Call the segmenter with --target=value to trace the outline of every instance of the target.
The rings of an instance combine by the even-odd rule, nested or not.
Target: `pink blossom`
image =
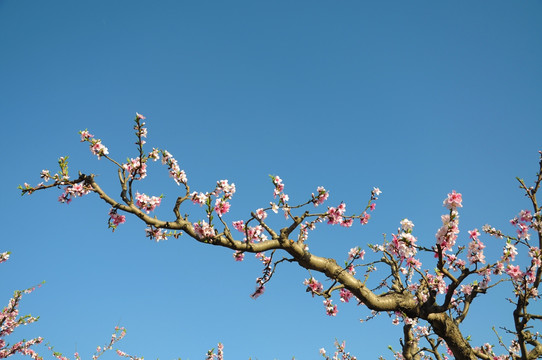
[[[235,221],[232,223],[234,228],[239,231],[241,232],[245,232],[244,220],[240,220],[239,221]]]
[[[422,264],[420,260],[419,260],[414,257],[410,257],[408,258],[407,259],[407,265],[410,267],[420,269]]]
[[[405,218],[406,219],[404,219],[400,221],[402,231],[408,232],[412,230],[414,226],[413,222]]]
[[[199,221],[201,222],[195,223],[193,224],[194,230],[199,239],[210,239],[214,238],[215,235],[214,228],[210,225],[204,221]]]
[[[159,158],[160,150],[156,148],[152,148],[154,149],[148,154],[148,158],[154,160],[152,161],[157,161]]]
[[[508,242],[503,249],[503,255],[502,259],[505,261],[509,262],[510,260],[513,261],[515,260],[515,257],[518,253],[516,247],[512,244]]]
[[[529,223],[531,222],[533,217],[531,213],[531,211],[527,210],[521,210],[519,214],[520,221],[527,223]]]
[[[338,312],[337,305],[333,305],[331,299],[327,299],[323,301],[324,305],[326,308],[326,314],[329,316],[336,316],[336,315]]]
[[[475,229],[471,231],[470,230],[468,231],[469,235],[470,238],[473,239],[477,239],[480,234],[478,230],[479,229]]]
[[[80,197],[85,195],[89,193],[90,192],[89,188],[80,183],[76,184],[75,184],[70,187],[66,187],[65,190],[67,192],[71,195],[75,197]]]
[[[483,253],[483,249],[485,248],[485,245],[479,240],[475,237],[469,244],[468,249],[468,257],[470,264],[474,264],[479,262],[481,263],[485,263],[485,257]]]
[[[519,265],[514,266],[510,264],[509,264],[505,271],[513,280],[520,281],[522,278],[524,274],[523,273],[520,269]]]
[[[341,203],[337,208],[331,207],[328,208],[328,216],[327,214],[328,220],[327,224],[337,224],[341,223],[343,220],[342,214],[343,215],[347,206],[343,203]]]
[[[265,292],[265,286],[261,285],[257,285],[255,292],[250,296],[252,299],[256,299],[260,296]]]
[[[284,211],[284,215],[285,219],[288,219],[290,215],[290,210],[291,210],[289,206],[286,205],[282,207],[283,211]]]
[[[263,241],[267,240],[267,236],[263,233],[264,228],[260,225],[258,225],[254,227],[250,227],[250,226],[246,228],[246,233],[248,236],[249,243],[250,242]],[[244,240],[247,241],[246,237]],[[245,232],[245,230],[242,231]]]
[[[458,222],[458,216],[454,209],[452,212],[452,216],[448,215],[442,215],[441,218],[443,224],[441,228],[437,231],[436,236],[437,240],[437,244],[440,245],[443,251],[451,250],[455,244],[457,239],[457,234],[459,233]]]
[[[109,154],[107,147],[104,146],[101,142],[101,140],[93,140],[90,146],[90,149],[92,153],[98,157],[99,160],[103,156],[107,156],[105,155]]]
[[[304,280],[303,284],[307,286],[307,292],[311,292],[313,297],[314,297],[314,295],[322,292],[323,290],[323,285],[318,281],[314,278],[312,277]]]
[[[172,155],[166,150],[162,150],[162,164],[166,164],[168,165],[170,177],[172,177],[179,186],[181,183],[186,184],[188,180],[185,171],[181,170],[176,159],[174,159]]]
[[[271,176],[273,183],[275,186],[276,190],[278,190],[278,192],[282,192],[284,189],[284,184],[282,183],[282,179],[278,176]]]
[[[42,170],[40,174],[40,177],[44,179],[45,182],[48,182],[49,181],[51,177],[50,178],[50,174],[49,170]]]
[[[185,171],[180,169],[177,163],[178,162],[175,162],[171,164],[169,172],[170,175],[179,186],[181,183],[186,184],[187,182],[187,177]]]
[[[520,350],[520,346],[518,342],[516,340],[512,340],[511,346],[509,348],[510,353],[519,354]]]
[[[439,294],[445,294],[447,290],[447,286],[444,280],[442,275],[439,275],[435,276],[431,274],[427,274],[428,285],[434,290],[438,291]]]
[[[392,234],[392,241],[388,245],[388,251],[397,256],[402,260],[406,259],[413,256],[417,254],[417,249],[415,246],[417,239],[410,233],[403,232],[399,234]]]
[[[329,195],[329,192],[323,187],[321,186],[317,188],[318,194],[315,196],[314,192],[312,195],[313,201],[315,207],[321,204],[328,199]]]
[[[289,201],[289,196],[287,194],[281,193],[279,197],[280,197],[280,201],[285,204],[286,203]]]
[[[443,206],[447,207],[449,209],[454,209],[458,207],[462,207],[462,195],[454,190],[453,190],[443,202]]]
[[[344,288],[343,287],[340,291],[340,301],[343,302],[349,302],[349,301],[353,296],[352,292]]]
[[[525,277],[528,283],[533,284],[536,279],[535,272],[531,269],[525,273]]]
[[[270,265],[271,261],[271,257],[266,256],[265,253],[261,252],[257,253],[255,255],[256,258],[260,259],[260,260],[263,264],[267,266]]]
[[[361,250],[360,247],[351,248],[348,254],[348,260],[352,260],[357,259],[359,258],[363,260],[365,254],[365,250]]]
[[[239,262],[244,260],[244,253],[240,251],[235,251],[233,254],[233,258],[234,256],[235,261],[239,261]]]
[[[205,204],[209,195],[208,193],[202,193],[192,192],[190,195],[191,199],[194,204],[198,204],[201,206]]]
[[[58,201],[61,203],[64,203],[69,204],[72,200],[69,196],[69,194],[68,193],[64,193],[58,197]]]
[[[232,198],[234,193],[236,192],[236,188],[234,183],[230,184],[229,185],[228,180],[219,180],[221,181],[217,181],[217,184],[214,192],[215,196],[217,196],[222,192],[224,192],[224,198],[228,200]]]
[[[225,201],[222,199],[216,199],[214,209],[218,216],[221,216],[229,211],[230,207],[230,203]]]
[[[531,258],[532,265],[535,267],[541,267],[542,265],[542,254],[539,248],[537,247],[530,247],[529,251],[528,253]]]
[[[516,226],[518,226],[517,232],[518,236],[518,238],[523,239],[529,240],[530,239],[529,228],[526,224],[522,223],[520,223]]]
[[[267,213],[265,212],[263,208],[260,208],[256,210],[256,216],[259,220],[263,220],[267,217]]]
[[[473,289],[472,285],[468,284],[470,285],[461,285],[461,292],[465,294],[466,295],[470,295],[472,293]]]
[[[91,134],[86,130],[82,131],[79,131],[79,133],[81,136],[81,142],[83,142],[88,140],[93,137],[95,136]]]
[[[146,118],[146,117],[136,112],[136,119],[138,119],[145,120]]]
[[[162,196],[158,197],[154,196],[150,197],[145,194],[140,194],[137,192],[135,197],[137,201],[136,204],[140,209],[145,210],[147,214],[154,210],[160,205]]]
[[[360,223],[363,225],[367,224],[369,222],[371,215],[367,213],[364,212],[362,215],[362,217],[360,219]]]
[[[150,240],[154,240],[157,242],[164,240],[167,240],[167,236],[164,232],[163,229],[155,228],[154,228],[150,226],[145,229],[146,235],[147,238],[148,236]]]
[[[499,275],[503,273],[504,269],[504,264],[501,262],[497,262],[499,263],[496,263],[495,267],[493,271],[493,272],[495,275]]]
[[[88,187],[80,183],[78,183],[71,186],[68,186],[64,188],[64,192],[63,194],[59,196],[58,200],[59,202],[69,204],[72,200],[74,198],[83,196],[87,194],[91,191]]]
[[[132,159],[127,163],[122,165],[124,169],[128,172],[129,176],[129,178],[133,178],[135,180],[139,180],[145,178],[147,175],[146,167],[147,167],[146,163],[141,163],[141,161],[139,157],[135,158],[137,159]]]
[[[121,224],[126,222],[126,219],[124,215],[118,215],[116,209],[112,208],[111,208],[109,212],[109,215],[115,227]]]

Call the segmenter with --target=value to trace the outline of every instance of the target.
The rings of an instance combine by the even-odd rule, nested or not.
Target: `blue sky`
[[[4,139],[2,188],[4,226],[0,251],[12,251],[12,259],[1,267],[3,282],[0,293],[6,303],[13,290],[46,281],[46,285],[25,298],[20,311],[42,316],[39,322],[20,331],[22,337],[42,336],[67,356],[76,351],[90,358],[95,346],[104,344],[117,324],[129,331],[119,348],[148,359],[201,359],[206,350],[223,341],[228,359],[316,359],[320,347],[331,349],[335,338],[347,340],[348,349],[366,359],[389,354],[386,345],[396,345],[402,329],[392,326],[386,314],[363,326],[359,322],[368,312],[354,305],[342,305],[336,318],[325,317],[321,299],[312,299],[302,284],[308,273],[288,264],[279,269],[265,295],[255,301],[249,298],[262,267],[249,255],[243,264],[232,261],[231,251],[199,245],[187,237],[156,244],[144,237],[143,225],[131,218],[114,233],[107,229],[107,206],[91,195],[66,206],[55,202],[61,191],[42,192],[22,199],[15,187],[25,181],[36,184],[42,169],[55,169],[57,157],[69,155],[72,177],[79,171],[97,174],[102,186],[117,195],[114,167],[93,157],[76,133],[86,128],[103,141],[118,161],[136,156],[132,127],[135,111],[147,116],[149,147],[166,148],[178,159],[194,190],[210,191],[217,180],[228,179],[238,186],[228,221],[247,218],[249,212],[270,203],[273,189],[267,174],[281,175],[292,200],[303,201],[321,184],[331,191],[330,206],[345,200],[349,210],[361,209],[374,185],[384,190],[369,226],[349,229],[323,227],[308,240],[311,250],[320,255],[344,257],[349,248],[382,241],[382,233],[394,232],[402,218],[412,219],[419,241],[431,244],[443,213],[442,199],[453,189],[463,193],[462,232],[488,223],[506,228],[508,220],[528,205],[517,188],[515,176],[533,179],[542,142],[542,7],[541,1],[444,2],[216,1],[198,2],[96,1],[0,1],[0,101]],[[473,305],[479,315],[464,325],[475,341],[497,343],[490,326],[511,324],[503,294]],[[178,188],[157,164],[138,189],[154,195],[166,194],[158,216],[167,217]],[[186,206],[195,220],[203,216],[198,207]],[[493,310],[505,314],[491,322],[486,319]]]

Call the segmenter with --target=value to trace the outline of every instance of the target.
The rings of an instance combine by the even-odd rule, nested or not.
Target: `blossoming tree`
[[[392,323],[403,326],[403,336],[400,340],[400,350],[393,352],[396,359],[446,359],[452,356],[457,359],[542,359],[542,343],[534,323],[542,319],[542,315],[533,313],[531,304],[539,299],[538,290],[542,276],[542,216],[536,196],[542,181],[542,154],[536,177],[531,187],[519,178],[519,184],[532,205],[531,210],[522,210],[511,222],[517,229],[517,233],[509,235],[488,225],[470,230],[466,246],[459,246],[459,210],[462,206],[462,195],[454,190],[442,202],[447,211],[442,217],[442,227],[437,231],[434,244],[418,243],[411,220],[403,219],[398,230],[380,244],[352,248],[344,257],[344,262],[309,252],[309,234],[319,226],[334,225],[350,227],[356,223],[367,224],[381,192],[378,188],[373,188],[366,207],[360,212],[348,213],[344,202],[330,206],[325,205],[330,193],[322,186],[300,203],[291,203],[282,179],[276,175],[271,176],[274,201],[249,213],[245,219],[227,219],[231,200],[236,191],[235,185],[227,180],[217,181],[215,188],[207,192],[194,191],[178,162],[166,149],[153,148],[150,152],[144,147],[147,134],[143,115],[136,114],[134,127],[137,139],[137,156],[123,163],[114,159],[104,144],[87,130],[80,131],[81,141],[89,144],[91,152],[99,159],[110,161],[117,172],[121,194],[116,197],[104,192],[93,174],[79,173],[78,178],[69,178],[66,156],[59,160],[60,170],[54,174],[47,170],[40,172],[44,182],[34,186],[27,184],[20,186],[23,195],[46,189],[62,187],[63,191],[58,200],[67,204],[76,198],[94,192],[108,205],[109,227],[114,230],[126,221],[129,215],[135,216],[144,224],[147,238],[158,242],[183,234],[203,244],[231,249],[235,260],[241,262],[246,254],[253,253],[261,261],[263,268],[252,297],[257,298],[263,294],[277,267],[284,262],[295,263],[312,273],[304,282],[312,297],[322,297],[325,314],[335,316],[339,310],[336,302],[355,302],[370,309],[373,314],[386,313],[392,317]],[[475,300],[502,282],[510,282],[513,287],[513,329],[503,329],[513,340],[507,344],[496,330],[497,345],[472,344],[461,330],[461,325]],[[161,204],[162,197],[137,192],[135,184],[147,177],[147,165],[158,160],[168,169],[170,176],[180,188],[173,207],[173,218],[161,220],[151,213]],[[500,258],[486,259],[481,232],[501,240],[503,250]],[[195,222],[189,221],[187,215],[181,215],[181,208],[188,201],[205,208],[206,217]],[[320,349],[325,359],[355,359],[343,349],[345,344],[336,343],[337,350],[333,356]],[[287,224],[280,228],[273,228],[268,221],[269,214],[281,212]],[[521,262],[516,257],[520,251],[529,255],[529,262]],[[368,279],[378,275],[378,286],[370,288]],[[207,358],[217,357],[212,351]],[[326,277],[330,285],[323,286]],[[218,351],[222,359],[222,346]],[[422,261],[431,263],[423,266]]]

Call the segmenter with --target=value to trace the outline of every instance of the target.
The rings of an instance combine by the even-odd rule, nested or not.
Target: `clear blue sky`
[[[0,251],[12,251],[12,259],[0,267],[3,279],[0,294],[5,304],[13,291],[47,280],[45,286],[23,299],[21,311],[42,316],[39,322],[20,331],[21,337],[43,336],[67,356],[76,350],[89,358],[97,345],[104,345],[116,325],[126,326],[128,333],[119,348],[148,359],[202,359],[206,350],[223,341],[227,359],[315,359],[321,346],[330,349],[335,338],[347,340],[348,349],[362,358],[390,355],[385,346],[396,345],[402,329],[392,326],[386,314],[368,324],[358,323],[368,312],[354,305],[342,305],[336,318],[325,317],[321,299],[311,299],[301,282],[309,275],[290,264],[280,268],[264,296],[255,301],[249,298],[262,267],[249,255],[243,264],[234,262],[229,250],[203,246],[184,237],[156,245],[144,237],[144,227],[132,217],[114,233],[107,229],[107,206],[94,196],[78,199],[68,206],[57,204],[58,190],[21,198],[15,187],[22,182],[38,183],[41,169],[55,169],[57,157],[69,154],[72,177],[79,171],[96,173],[104,188],[118,195],[113,166],[95,159],[76,133],[86,128],[99,137],[119,161],[136,156],[132,128],[135,111],[147,116],[149,146],[165,148],[176,156],[195,190],[209,191],[218,179],[228,179],[238,186],[228,221],[244,218],[273,199],[268,173],[281,175],[292,200],[302,201],[321,184],[331,191],[330,206],[345,201],[352,212],[364,205],[374,185],[384,190],[368,227],[322,229],[311,236],[309,245],[316,254],[341,257],[353,246],[381,242],[381,234],[394,232],[405,216],[415,222],[415,234],[424,244],[431,244],[443,213],[442,200],[453,188],[464,194],[461,233],[488,223],[506,228],[507,220],[527,206],[513,177],[533,178],[542,141],[542,1],[391,1],[371,2],[349,1],[28,1],[0,0],[0,103],[3,135],[2,208],[3,230]],[[475,341],[497,343],[489,327],[511,323],[503,296],[473,306],[482,315],[464,325]],[[177,188],[158,164],[138,189],[154,195],[166,194],[159,216],[167,217]],[[195,220],[203,216],[197,207],[187,207]]]

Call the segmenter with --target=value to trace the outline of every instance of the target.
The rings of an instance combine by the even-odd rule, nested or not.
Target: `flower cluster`
[[[154,196],[150,197],[145,194],[141,194],[137,192],[135,197],[137,201],[136,202],[136,206],[145,211],[147,214],[155,210],[155,208],[159,206],[161,202],[161,200],[163,196],[158,197]]]
[[[90,144],[90,151],[100,159],[103,156],[105,156],[109,154],[107,147],[106,147],[102,144],[100,139],[96,139],[92,138],[95,137],[87,131],[89,130],[85,130],[81,131],[78,132],[81,136],[81,142],[89,142]]]
[[[353,296],[352,292],[344,288],[343,287],[340,291],[340,301],[343,302],[349,302],[349,301]]]
[[[345,351],[345,342],[340,343],[336,340],[335,339],[335,344],[336,350],[331,358],[327,355],[326,350],[323,348],[320,349],[319,352],[326,360],[357,360],[357,358],[349,353]]]
[[[168,151],[164,150],[162,153],[162,164],[167,164],[168,166],[170,177],[172,177],[178,186],[182,183],[186,185],[188,180],[185,171],[180,168],[177,161]]]
[[[235,184],[229,184],[228,180],[219,180],[214,190],[210,193],[197,192],[193,192],[189,195],[191,199],[194,204],[204,205],[208,205],[207,213],[210,220],[212,220],[211,213],[213,209],[218,216],[222,217],[225,213],[229,212],[231,205],[228,200],[232,199],[233,195],[236,191]],[[211,207],[211,196],[216,196],[214,207]]]
[[[275,187],[273,193],[274,198],[278,197],[279,195],[279,199],[278,206],[282,205],[286,205],[289,200],[289,196],[283,192],[284,190],[284,185],[281,178],[277,175],[277,176],[270,175],[270,176]],[[286,213],[285,216],[287,216]]]
[[[470,235],[471,241],[468,246],[468,257],[470,264],[485,263],[485,256],[483,252],[485,245],[480,241],[478,237],[480,234],[477,229],[471,230],[473,231],[468,231]]]
[[[244,260],[244,252],[239,251],[235,251],[233,254],[233,256],[235,260],[235,261],[239,261],[239,262]]]
[[[141,161],[140,157],[138,157],[134,159],[133,158],[129,159],[127,163],[122,165],[124,169],[128,172],[130,178],[132,178],[135,180],[140,180],[146,177],[147,175],[147,165],[145,162],[141,162]]]
[[[348,260],[361,259],[363,260],[365,254],[365,250],[363,250],[359,247],[351,248],[348,254]]]
[[[109,228],[113,228],[113,232],[117,227],[119,225],[126,222],[126,217],[123,215],[119,215],[116,208],[111,208],[108,214],[110,217],[108,222]]]
[[[201,222],[195,223],[193,224],[194,230],[196,234],[199,239],[210,239],[214,238],[215,234],[215,232],[213,226],[204,221],[199,221]]]
[[[217,347],[217,352],[215,355],[214,350],[214,349],[209,350],[207,353],[205,360],[223,360],[223,346],[220,342]]]
[[[414,226],[413,222],[406,218],[400,221],[401,229],[402,230],[405,232],[412,232],[412,230]]]
[[[307,286],[307,292],[311,292],[313,298],[315,294],[320,294],[323,290],[323,286],[319,281],[312,277],[304,280],[303,284]]]
[[[145,230],[146,234],[146,235],[150,240],[154,240],[156,242],[167,240],[167,236],[168,236],[164,231],[163,229],[157,228],[154,227],[149,225]]]
[[[142,122],[139,120],[143,120],[147,118],[136,112],[136,117],[135,119],[136,125],[134,125],[134,130],[136,130],[136,135],[138,138],[138,142],[141,146],[145,144],[145,143],[146,142],[141,139],[142,138],[147,136],[147,128],[143,127],[145,126],[145,122]]]
[[[329,196],[329,191],[328,191],[323,187],[321,186],[317,188],[317,194],[316,196],[313,192],[312,197],[312,203],[313,201],[315,207],[321,204],[327,200]]]
[[[91,188],[81,183],[77,183],[71,186],[66,186],[64,189],[64,193],[59,196],[58,200],[60,203],[64,203],[69,204],[72,200],[74,198],[83,196],[87,194],[91,191]]]
[[[192,192],[190,195],[191,199],[194,204],[199,204],[200,206],[204,205],[209,197],[209,193],[204,193]]]
[[[387,248],[389,252],[398,257],[401,261],[412,257],[417,254],[417,248],[416,246],[417,238],[413,236],[410,232],[401,231],[396,234],[392,234],[392,241],[388,244]]]
[[[456,242],[459,231],[459,216],[457,211],[452,207],[449,214],[440,216],[443,224],[436,234],[437,243],[441,248],[443,252],[448,251],[452,249]],[[452,194],[448,194],[448,198],[444,202],[445,206],[448,200]],[[458,195],[461,199],[461,194],[454,194],[456,199]]]
[[[230,203],[224,200],[224,199],[218,198],[220,199],[216,199],[214,209],[218,216],[221,216],[228,212],[230,208]]]
[[[453,210],[457,208],[458,207],[462,207],[462,195],[454,190],[453,190],[443,202],[443,206],[447,207],[448,209]]]
[[[257,218],[257,219],[262,220],[262,221],[266,219],[267,215],[263,208],[258,208],[255,213]]]
[[[10,346],[3,338],[13,333],[18,326],[30,324],[38,320],[37,318],[29,315],[23,316],[19,316],[19,312],[18,307],[23,294],[31,293],[36,288],[30,288],[23,291],[16,291],[6,307],[0,312],[0,359],[9,357],[18,353],[24,355],[30,356],[32,359],[37,360],[42,358],[30,347],[42,343],[43,338],[37,337],[30,340],[22,340]],[[10,254],[9,252],[0,253],[0,263],[7,261]]]
[[[272,265],[271,267],[272,258],[265,255],[265,253],[256,253],[255,256],[257,258],[264,264],[264,268],[262,272],[262,276],[256,279],[256,286],[255,293],[251,294],[251,298],[255,299],[262,295],[265,291],[265,284],[271,279],[272,273]]]
[[[324,220],[323,218],[319,217],[318,218],[310,222],[306,222],[300,225],[300,229],[298,237],[298,241],[303,242],[307,240],[308,238],[308,234],[309,230],[314,230],[316,227],[316,223],[323,222]],[[306,246],[305,244],[306,250],[308,250],[307,244]]]
[[[529,227],[533,227],[533,217],[532,213],[528,210],[522,210],[519,215],[512,219],[510,223],[517,228],[516,230],[518,238],[528,240],[530,239]]]
[[[228,180],[219,180],[221,181],[217,181],[217,184],[212,194],[218,197],[222,192],[224,193],[223,198],[226,200],[231,200],[236,191],[235,183],[229,184]]]
[[[338,312],[338,310],[337,305],[333,305],[331,299],[327,299],[323,301],[323,302],[326,309],[326,314],[329,316],[336,316]]]
[[[346,209],[346,205],[345,203],[341,203],[337,208],[331,207],[328,208],[327,217],[328,221],[326,222],[329,224],[341,224],[345,222],[343,215],[344,214]]]
[[[255,242],[259,242],[268,240],[268,236],[264,233],[264,229],[261,225],[253,226],[255,227],[245,225],[243,220],[242,220],[232,222],[234,228],[245,235],[243,241],[248,241],[252,243]]]

